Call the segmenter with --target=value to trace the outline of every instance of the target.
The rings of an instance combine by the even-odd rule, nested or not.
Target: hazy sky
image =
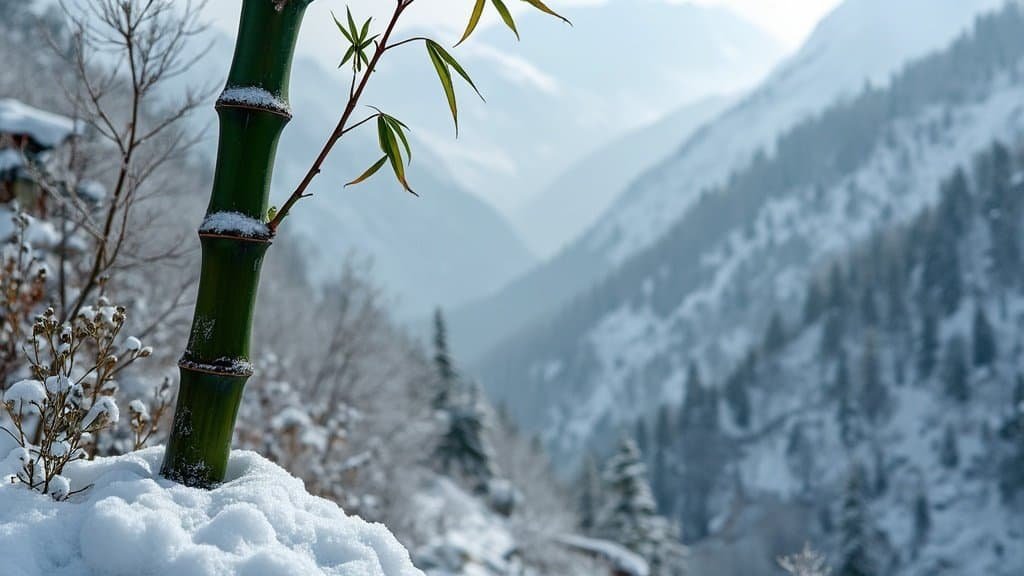
[[[679,2],[689,1],[706,4],[727,6],[777,37],[790,49],[797,48],[819,19],[842,0],[649,0]],[[473,4],[472,0],[419,0],[410,10],[408,23],[412,25],[424,25],[444,30],[455,40]],[[308,31],[304,36],[299,48],[308,53],[317,52],[323,43],[317,40],[328,38],[335,39],[329,15],[330,11],[344,11],[345,0],[319,0],[312,4],[305,26]],[[230,32],[234,32],[241,1],[237,0],[210,0],[209,12],[219,25]],[[393,2],[380,0],[348,0],[349,4],[357,15],[377,15],[384,18]],[[556,9],[561,9],[571,18],[572,6],[622,0],[550,0],[549,4]],[[525,4],[513,1],[511,8],[521,10]],[[494,22],[493,10],[489,10],[489,24]]]

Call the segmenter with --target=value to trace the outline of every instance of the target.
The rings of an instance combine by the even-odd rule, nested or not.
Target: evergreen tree
[[[828,311],[825,318],[821,339],[821,350],[822,354],[828,357],[833,357],[839,353],[843,345],[843,340],[845,332],[845,314],[842,309],[834,308]]]
[[[843,497],[840,522],[840,561],[836,576],[877,576],[877,572],[870,552],[871,527],[868,520],[867,504],[865,500],[864,483],[864,473],[862,467],[855,464],[848,478]]]
[[[799,422],[791,428],[786,449],[787,463],[792,474],[800,483],[802,489],[805,493],[810,489],[814,471],[814,456],[812,447],[804,431],[803,423]]]
[[[652,484],[657,502],[661,510],[666,511],[674,509],[675,496],[671,480],[672,472],[670,463],[671,459],[673,439],[672,434],[671,414],[669,406],[662,406],[658,412],[654,434],[653,477]]]
[[[939,459],[942,466],[948,469],[955,469],[959,464],[959,452],[956,434],[952,426],[947,426],[944,432],[939,449]]]
[[[825,304],[821,284],[817,281],[811,281],[805,300],[803,312],[803,321],[805,325],[809,325],[817,320],[821,315],[824,310]]]
[[[782,318],[777,310],[772,315],[766,330],[763,345],[764,350],[769,354],[778,350],[783,345],[785,338],[785,329]]]
[[[620,543],[648,561],[651,576],[675,576],[684,573],[685,550],[679,542],[669,523],[662,516],[658,515],[646,474],[646,469],[634,441],[627,439],[622,442],[618,451],[607,463],[604,476],[608,500],[598,534]]]
[[[434,319],[434,362],[438,380],[437,389],[434,401],[434,408],[442,410],[449,405],[452,396],[456,393],[457,377],[452,359],[448,349],[446,325],[442,311],[439,307],[435,312]]]
[[[973,359],[974,365],[979,367],[986,366],[990,366],[995,360],[997,351],[997,347],[994,332],[983,307],[979,305],[976,309],[973,324]]]
[[[732,413],[734,421],[739,428],[746,428],[750,425],[751,417],[751,407],[750,396],[746,380],[742,371],[735,373],[726,381],[724,391],[726,402]]]
[[[918,375],[923,379],[930,377],[935,368],[938,345],[938,329],[936,316],[929,311],[926,310],[924,314],[919,338],[917,359]]]
[[[942,375],[945,393],[954,400],[963,404],[969,399],[970,393],[968,381],[969,374],[966,356],[966,346],[963,338],[958,335],[952,337],[947,343],[944,355]]]
[[[922,488],[915,499],[914,503],[913,514],[914,523],[913,526],[913,545],[915,556],[920,549],[927,541],[931,528],[931,519],[930,506],[926,492]]]
[[[433,454],[440,472],[458,478],[466,482],[476,491],[485,492],[496,475],[492,449],[486,435],[487,429],[486,413],[480,401],[477,386],[473,384],[466,387],[466,392],[449,398],[449,403],[441,411],[446,426]]]
[[[866,417],[873,422],[877,422],[884,413],[888,402],[888,392],[882,380],[881,369],[879,361],[876,341],[874,336],[869,336],[865,345],[862,361],[862,375],[863,381],[860,391],[860,405]]]
[[[600,504],[602,497],[602,488],[600,476],[596,464],[592,455],[588,455],[585,461],[581,480],[580,494],[578,505],[580,530],[585,534],[591,533],[597,526]]]

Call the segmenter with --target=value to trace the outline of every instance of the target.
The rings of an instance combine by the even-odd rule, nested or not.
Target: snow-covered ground
[[[423,576],[412,564],[407,552],[384,526],[346,515],[336,504],[308,494],[300,480],[253,452],[235,451],[231,457],[227,481],[211,491],[184,487],[158,476],[164,448],[156,447],[123,456],[70,464],[66,472],[73,490],[89,487],[62,503],[13,483],[0,484],[0,571],[6,576],[174,575],[245,576],[327,575],[346,576]],[[7,474],[18,464],[9,458],[1,466]]]

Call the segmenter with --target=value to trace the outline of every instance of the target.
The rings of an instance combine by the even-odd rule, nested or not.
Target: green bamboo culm
[[[304,12],[311,0],[243,0],[242,14],[232,64],[225,89],[217,103],[220,135],[214,181],[206,218],[199,232],[202,251],[202,265],[198,295],[188,345],[180,362],[180,385],[174,417],[161,472],[164,477],[191,486],[208,488],[224,480],[235,422],[245,384],[253,372],[249,358],[252,323],[262,261],[274,234],[265,224],[272,173],[279,136],[290,118],[288,91],[291,63]]]

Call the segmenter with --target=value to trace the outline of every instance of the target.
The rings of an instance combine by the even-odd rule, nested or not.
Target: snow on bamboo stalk
[[[252,372],[249,356],[252,319],[262,261],[274,235],[265,223],[271,177],[279,136],[291,117],[287,96],[291,62],[300,25],[309,0],[244,0],[236,47],[226,87],[217,102],[220,136],[213,187],[205,220],[199,230],[202,252],[202,269],[193,322],[187,347],[180,362],[180,386],[175,414],[162,468],[163,476],[191,486],[209,486],[224,479],[234,425],[244,386]]]

